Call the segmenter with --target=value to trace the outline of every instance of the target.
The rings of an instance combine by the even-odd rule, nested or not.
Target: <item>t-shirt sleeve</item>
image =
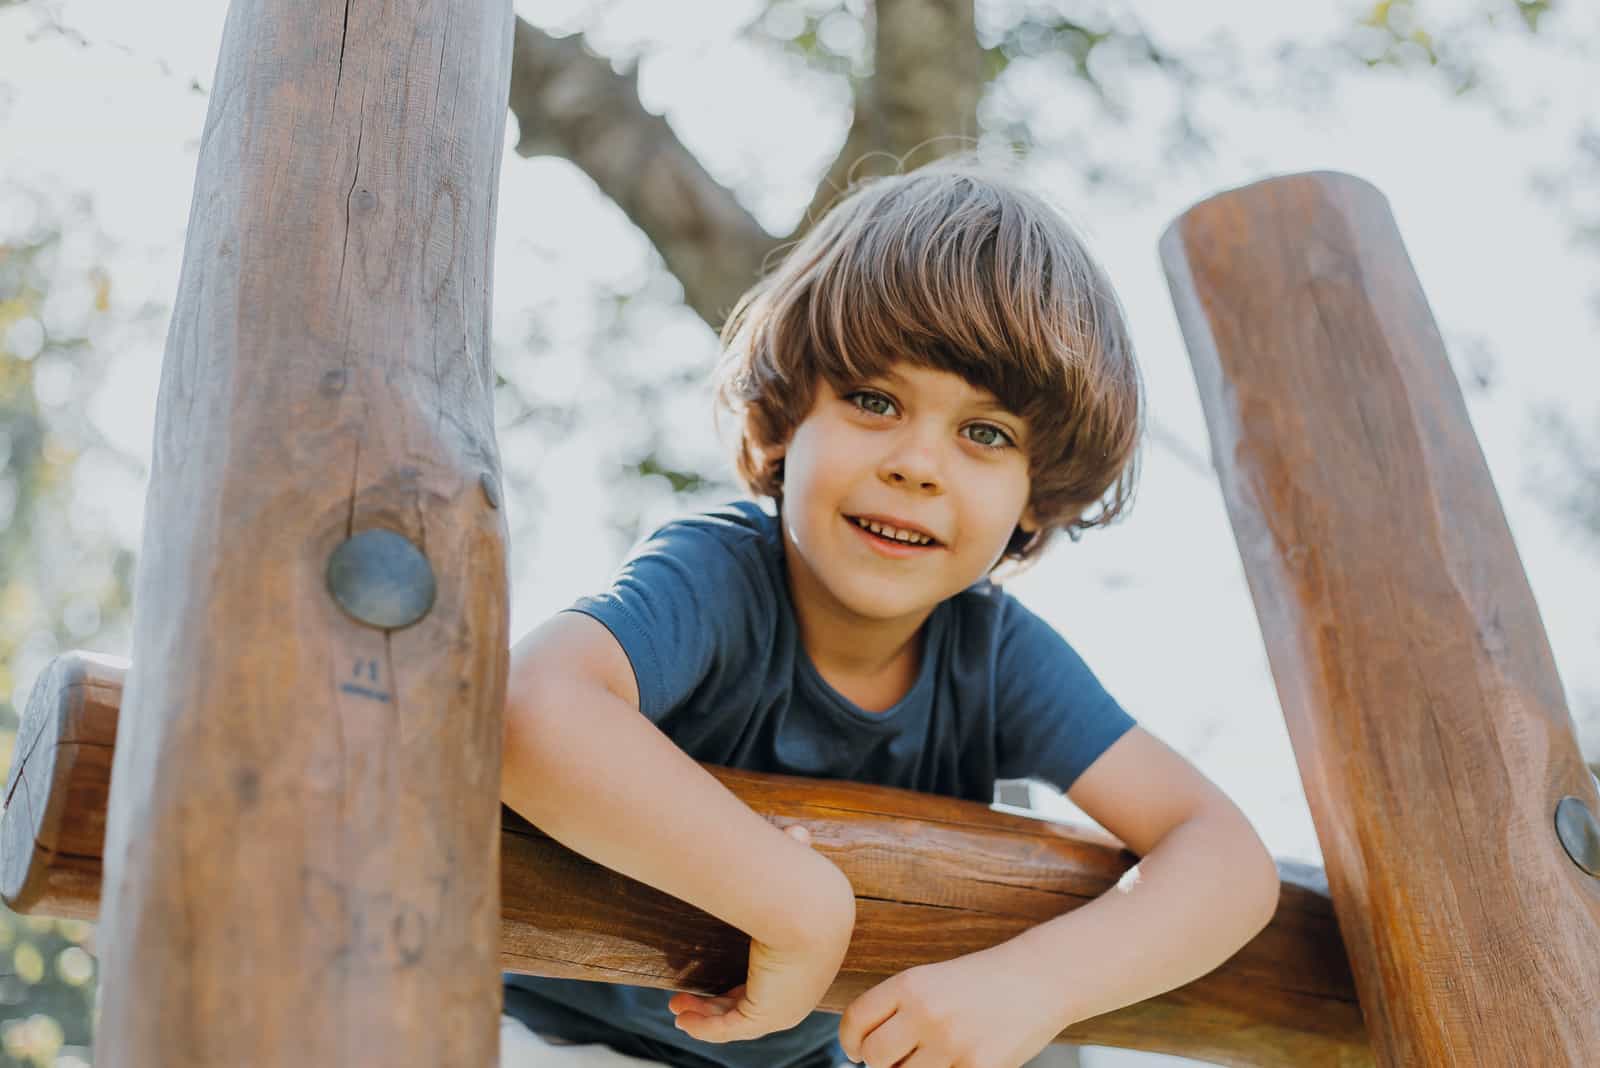
[[[568,610],[587,614],[608,628],[624,650],[634,670],[642,713],[655,723],[692,693],[718,664],[727,661],[734,645],[749,641],[761,580],[758,561],[712,522],[692,519],[669,522],[640,543],[620,566],[607,591],[578,599]]]
[[[1107,691],[1080,656],[1054,628],[1008,595],[1006,617],[999,638],[996,685],[997,773],[999,779],[1037,779],[1064,791],[1106,750],[1136,722]]]

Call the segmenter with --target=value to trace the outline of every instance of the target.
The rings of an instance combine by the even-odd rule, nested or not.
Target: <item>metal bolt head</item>
[[[1559,802],[1555,814],[1555,824],[1558,837],[1569,856],[1579,867],[1593,877],[1600,878],[1600,823],[1581,800],[1574,796],[1566,796]]]
[[[400,534],[380,527],[358,532],[338,547],[330,557],[326,575],[328,589],[343,610],[358,621],[386,630],[403,628],[417,622],[431,609],[436,593],[435,579],[428,560],[412,542]]]

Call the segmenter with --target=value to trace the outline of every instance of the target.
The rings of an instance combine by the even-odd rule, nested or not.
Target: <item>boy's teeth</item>
[[[853,520],[860,526],[882,536],[911,544],[925,544],[930,543],[932,539],[924,535],[902,530],[872,521],[863,519]]]

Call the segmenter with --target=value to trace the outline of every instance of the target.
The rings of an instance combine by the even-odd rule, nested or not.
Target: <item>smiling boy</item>
[[[876,1068],[1018,1068],[1068,1025],[1175,987],[1213,969],[1268,923],[1277,902],[1276,868],[1243,814],[1190,764],[1137,725],[1060,635],[991,580],[998,566],[1030,563],[1054,537],[1111,523],[1131,500],[1143,397],[1122,310],[1101,271],[1056,211],[1004,177],[962,158],[867,183],[847,196],[735,308],[726,325],[718,397],[739,423],[736,469],[749,492],[775,502],[771,512],[749,501],[667,523],[632,551],[609,589],[546,621],[515,648],[508,687],[503,799],[575,851],[705,909],[752,937],[748,982],[720,997],[507,975],[502,1062],[507,1067],[652,1063],[701,1068],[831,1068],[846,1055]],[[899,974],[862,995],[839,1017],[812,1011],[842,962],[853,922],[853,892],[833,864],[751,812],[699,764],[871,782],[988,802],[997,779],[1047,780],[1144,859],[1112,893],[994,948]]]

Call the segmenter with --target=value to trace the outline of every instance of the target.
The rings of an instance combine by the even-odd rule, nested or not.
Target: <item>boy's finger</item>
[[[693,1013],[680,1014],[676,1019],[675,1026],[701,1041],[720,1043],[755,1037],[760,1033],[752,1028],[748,1019],[736,1011],[717,1016],[710,1016]]]
[[[687,1012],[710,1016],[722,1015],[736,1007],[738,999],[726,997],[703,997],[687,993],[679,993],[669,1000],[668,1007],[675,1014]]]

